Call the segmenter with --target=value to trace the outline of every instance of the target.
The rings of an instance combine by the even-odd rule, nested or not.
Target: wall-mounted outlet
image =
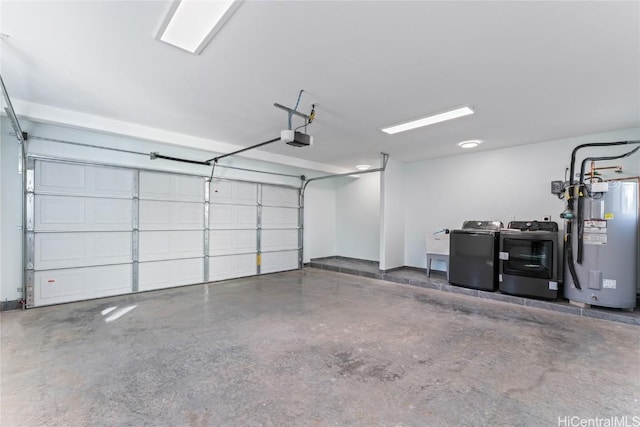
[[[552,216],[550,215],[544,215],[543,217],[543,221],[551,221]]]

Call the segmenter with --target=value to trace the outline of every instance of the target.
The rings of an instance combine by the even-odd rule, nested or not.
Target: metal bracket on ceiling
[[[308,121],[311,121],[310,116],[305,114],[298,111],[282,105],[278,103],[274,103],[274,106],[287,112],[290,114],[296,115],[303,118]]]

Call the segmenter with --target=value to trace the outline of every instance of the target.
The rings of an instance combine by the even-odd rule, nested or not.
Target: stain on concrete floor
[[[77,425],[231,426],[384,425],[558,425],[558,416],[601,417],[640,415],[640,331],[637,327],[457,295],[308,268],[299,271],[30,310],[2,313],[0,422],[2,426]],[[105,322],[104,309],[137,305],[134,309],[112,322]]]

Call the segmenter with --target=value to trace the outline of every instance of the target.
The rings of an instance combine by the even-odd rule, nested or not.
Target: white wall
[[[10,135],[12,129],[8,120],[3,116],[1,134],[1,208],[0,223],[2,256],[0,260],[0,301],[14,301],[23,298],[18,290],[22,285],[22,232],[20,228],[22,220],[22,177],[17,173],[18,157],[18,145],[15,137]],[[211,167],[160,160],[152,160],[146,155],[130,154],[32,139],[29,144],[29,155],[40,155],[133,167],[205,175],[210,175]],[[148,141],[114,136],[101,133],[25,121],[21,121],[22,128],[31,135],[148,153],[153,151],[171,156],[199,160],[205,160],[217,154]],[[310,183],[305,214],[305,258],[335,255],[335,191],[330,184]],[[293,177],[287,177],[221,168],[216,168],[215,176],[299,187],[301,183],[299,176],[304,174],[308,177],[326,175],[326,172],[313,171],[237,157],[230,157],[220,161],[220,165],[231,166],[297,175]]]
[[[406,166],[406,192],[405,265],[425,268],[425,235],[443,228],[458,229],[464,220],[501,220],[505,225],[512,220],[542,219],[543,215],[550,215],[563,229],[563,222],[559,217],[566,204],[550,193],[550,181],[555,180],[564,180],[565,167],[569,167],[572,148],[583,143],[628,140],[640,140],[640,128],[631,129],[497,150],[478,152],[412,163]],[[603,165],[624,165],[625,175],[640,175],[640,153],[626,159],[600,163]],[[584,149],[578,152],[580,159],[593,155],[609,155],[629,151],[633,146],[596,149]]]
[[[337,251],[336,236],[336,199],[335,180],[330,179],[326,180],[321,180],[309,183],[305,192],[304,203],[304,226],[304,254],[303,259],[305,263],[309,263],[310,259],[336,255]]]
[[[381,237],[380,252],[380,270],[386,270],[403,266],[405,261],[405,215],[406,203],[405,196],[406,186],[405,169],[406,165],[392,158],[389,158],[385,171],[381,173],[380,181],[381,189],[381,197],[380,204],[381,208],[380,233]]]
[[[3,273],[3,244],[2,246],[3,238],[3,233],[4,223],[2,219],[3,215],[4,197],[4,192],[2,184],[3,182],[3,158],[4,134],[3,129],[5,124],[4,120],[0,120],[0,290],[2,287],[2,283],[4,282]]]
[[[379,171],[366,174],[362,174],[359,178],[340,178],[336,183],[336,241],[336,255],[375,261],[379,261],[380,233],[380,184]]]
[[[0,301],[14,301],[21,298],[22,294],[17,292],[17,288],[22,287],[22,182],[22,175],[18,173],[19,156],[19,146],[15,137],[9,135],[13,130],[7,118],[2,118],[1,123],[0,149],[1,153],[0,180],[1,193],[0,198],[0,224],[1,236],[0,245],[1,249],[0,264]]]

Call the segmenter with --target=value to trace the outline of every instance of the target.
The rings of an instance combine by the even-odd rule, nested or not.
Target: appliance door
[[[558,252],[559,254],[557,235],[547,236],[532,236],[522,235],[512,236],[504,232],[501,236],[500,263],[500,291],[513,295],[543,298],[552,300],[557,298],[558,292],[559,267]]]
[[[502,252],[508,254],[508,259],[502,261],[503,265],[502,273],[512,275],[545,279],[552,279],[554,271],[554,242],[551,240],[539,240],[519,239],[504,237],[503,240]]]
[[[495,268],[496,256],[496,234],[491,232],[479,232],[463,231],[453,230],[450,236],[450,271],[449,280],[452,284],[486,290],[497,290],[497,272]]]

